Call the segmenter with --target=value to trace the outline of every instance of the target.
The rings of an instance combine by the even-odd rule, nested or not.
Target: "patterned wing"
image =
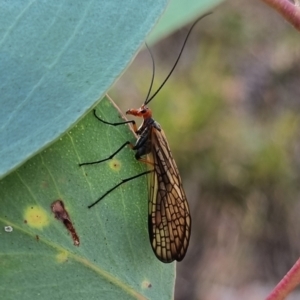
[[[163,131],[159,131],[152,127],[151,132],[151,142],[152,146],[150,156],[150,161],[153,161],[154,167],[154,171],[149,176],[149,211],[148,221],[150,242],[155,253],[158,259],[165,263],[169,263],[175,260],[180,261],[184,258],[188,247],[191,228],[191,220],[188,203],[182,185],[181,179],[175,162],[173,158],[165,136]]]

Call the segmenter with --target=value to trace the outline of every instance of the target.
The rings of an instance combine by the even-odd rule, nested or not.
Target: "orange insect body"
[[[144,121],[146,119],[152,118],[152,111],[147,107],[146,107],[144,103],[139,109],[130,109],[126,111],[126,115],[127,114],[139,117],[143,117]]]

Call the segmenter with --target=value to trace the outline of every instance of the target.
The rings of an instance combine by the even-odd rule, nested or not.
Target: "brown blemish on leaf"
[[[51,205],[51,209],[54,214],[55,218],[63,222],[63,223],[68,230],[70,232],[75,246],[79,246],[80,244],[79,238],[72,223],[68,213],[64,206],[64,204],[62,200],[55,200]]]

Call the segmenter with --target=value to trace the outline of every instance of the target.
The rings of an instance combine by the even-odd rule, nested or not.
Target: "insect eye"
[[[142,114],[146,113],[147,109],[142,109],[141,112]]]

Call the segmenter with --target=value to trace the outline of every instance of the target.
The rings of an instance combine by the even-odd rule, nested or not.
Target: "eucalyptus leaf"
[[[194,19],[210,11],[213,12],[213,8],[223,2],[225,0],[188,0],[184,1],[180,0],[171,0],[167,8],[157,24],[147,39],[147,43],[154,43],[170,34],[172,32],[190,22]]]
[[[73,299],[172,299],[174,284],[174,264],[164,264],[157,260],[150,246],[147,225],[147,181],[145,176],[140,177],[119,187],[91,209],[86,207],[123,179],[145,171],[145,165],[135,160],[133,151],[129,148],[125,148],[113,159],[103,163],[79,167],[79,163],[88,162],[106,158],[128,140],[135,142],[135,137],[127,125],[115,127],[100,123],[90,111],[88,115],[50,147],[33,157],[18,169],[0,181],[0,199],[1,203],[0,218],[0,289],[1,299],[9,300],[22,299]],[[58,199],[63,201],[81,245],[76,246],[70,233],[61,220],[55,218],[50,205]],[[106,97],[96,108],[97,113],[101,118],[113,122],[121,122],[120,114]]]
[[[86,1],[72,0],[60,1],[56,0],[48,1],[15,0],[11,1],[0,0],[0,107],[0,178],[18,166],[55,140],[69,128],[101,98],[131,60],[143,43],[144,39],[151,30],[166,6],[168,0],[143,0]]]

